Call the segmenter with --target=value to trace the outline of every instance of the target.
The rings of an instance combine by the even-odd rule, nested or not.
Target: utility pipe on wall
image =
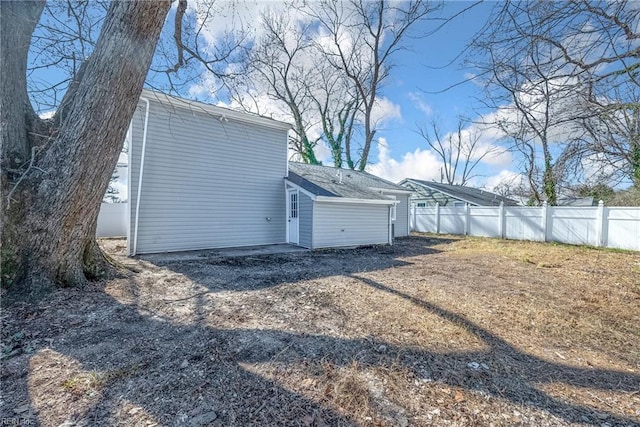
[[[143,132],[143,139],[142,144],[140,165],[136,198],[136,206],[134,226],[135,226],[133,242],[133,250],[131,255],[137,255],[137,244],[138,232],[139,214],[140,204],[142,184],[144,168],[144,164],[146,148],[148,125],[150,103],[148,99],[142,97],[139,99],[146,103],[146,108]]]

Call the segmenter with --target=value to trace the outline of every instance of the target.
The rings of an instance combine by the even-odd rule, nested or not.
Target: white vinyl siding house
[[[320,248],[363,245],[372,244],[385,244],[390,243],[389,228],[388,230],[390,207],[386,205],[327,203],[317,202],[314,207],[313,214],[313,248]]]
[[[144,91],[131,124],[129,139],[129,195],[130,205],[128,245],[128,254],[134,254],[284,243],[286,222],[285,194],[283,180],[287,173],[287,132],[290,125],[269,119],[168,97],[154,92]]]
[[[289,243],[311,249],[393,243],[393,238],[407,235],[409,231],[408,203],[411,192],[394,184],[364,172],[287,162],[289,124],[262,117],[144,90],[127,133],[128,159],[128,212],[126,219],[127,247],[128,255]]]
[[[381,193],[397,201],[395,208],[395,215],[392,219],[394,237],[404,237],[409,235],[410,231],[410,197],[411,193],[408,191],[396,191],[388,189],[380,189]]]
[[[299,211],[294,214],[298,217],[288,219],[288,241],[310,249],[355,246],[374,244],[393,244],[393,238],[409,235],[409,191],[365,172],[339,169],[330,167],[289,162],[289,173],[286,184],[288,194],[295,193],[299,204]],[[396,214],[393,220],[392,216],[394,209]]]
[[[487,191],[466,186],[454,185],[408,178],[401,181],[399,185],[413,192],[411,202],[418,207],[448,206],[452,206],[456,207],[468,205],[473,206],[498,206],[502,203],[506,206],[514,206],[518,205],[517,201]]]

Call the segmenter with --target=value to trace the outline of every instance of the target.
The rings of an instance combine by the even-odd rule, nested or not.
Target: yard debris
[[[467,367],[471,368],[473,370],[477,371],[482,369],[487,370],[489,370],[489,366],[485,363],[473,362],[469,362],[468,364],[467,362]]]

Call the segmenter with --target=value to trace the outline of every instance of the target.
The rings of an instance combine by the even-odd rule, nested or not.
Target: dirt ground
[[[206,426],[428,426],[640,426],[640,254],[560,245],[414,234],[393,246],[242,257],[204,256],[195,260],[158,262],[125,258],[123,240],[104,240],[101,244],[129,269],[125,276],[81,290],[61,290],[36,305],[16,304],[2,309],[1,425],[84,426]]]

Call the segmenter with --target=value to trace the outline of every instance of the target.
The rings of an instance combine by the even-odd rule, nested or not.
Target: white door
[[[287,202],[288,214],[288,227],[289,243],[298,244],[299,242],[299,195],[298,190],[288,190],[288,198]]]

